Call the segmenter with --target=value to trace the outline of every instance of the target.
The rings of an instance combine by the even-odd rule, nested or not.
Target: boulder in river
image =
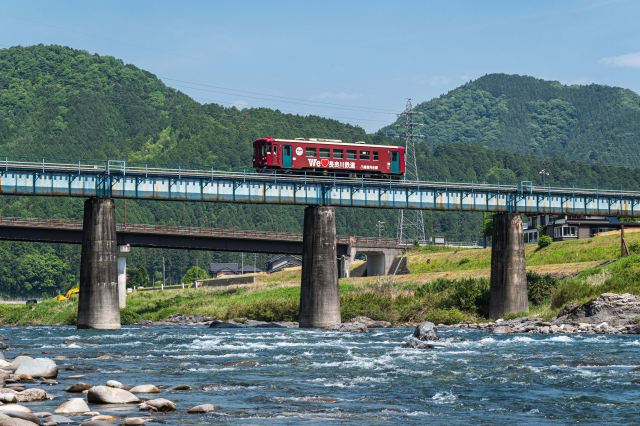
[[[150,384],[146,384],[144,385],[138,385],[130,389],[129,392],[134,393],[132,394],[141,393],[160,393],[160,390],[155,386]]]
[[[241,327],[237,324],[233,323],[215,320],[214,319],[209,326],[209,328],[236,328]]]
[[[9,349],[9,346],[6,344],[2,342],[0,342],[0,350],[5,350]]]
[[[24,406],[17,404],[3,404],[5,405],[0,405],[0,412],[4,413],[9,412],[22,412],[31,413],[32,411],[28,408]]]
[[[211,404],[204,404],[192,407],[187,410],[188,413],[198,413],[196,414],[212,412],[216,410],[215,406]]]
[[[125,388],[125,385],[115,380],[109,380],[108,382],[107,380],[106,386],[114,388],[121,389]]]
[[[154,411],[163,412],[176,411],[176,404],[164,398],[159,398],[155,399],[146,401],[139,405],[139,409],[145,411]]]
[[[1,359],[0,360],[0,369],[12,369],[13,367],[12,363],[8,362],[3,358]]]
[[[27,402],[44,401],[47,399],[47,395],[45,391],[40,389],[34,388],[30,388],[32,389],[27,389],[16,394],[17,400],[19,402]]]
[[[16,394],[17,393],[3,392],[1,393],[0,394],[0,403],[5,404],[18,402]]]
[[[17,426],[28,425],[40,425],[40,419],[32,413],[22,412],[6,412],[3,414],[11,418],[11,420],[4,421],[4,425],[13,425]]]
[[[122,423],[123,426],[142,426],[146,424],[144,419],[143,418],[135,417],[128,417],[127,419],[126,417]]]
[[[58,368],[56,364],[52,359],[46,358],[35,358],[37,359],[26,360],[19,365],[15,373],[18,375],[21,374],[26,374],[34,378],[56,378],[58,374]]]
[[[67,414],[86,413],[91,411],[87,404],[83,398],[72,398],[60,405],[53,413],[60,414]]]
[[[78,382],[73,384],[65,390],[67,391],[65,392],[74,393],[80,393],[86,390],[88,390],[92,388],[92,386],[86,383],[82,382]]]
[[[414,331],[413,336],[415,338],[422,341],[432,341],[439,340],[437,333],[437,327],[432,323],[427,321],[419,324]]]
[[[417,340],[414,339],[409,341],[402,345],[400,346],[405,348],[420,349],[433,349],[435,346],[432,344]]]
[[[88,402],[102,404],[131,404],[141,402],[135,395],[125,390],[106,386],[95,386],[88,390],[87,397]]]
[[[382,321],[374,320],[370,318],[363,316],[358,316],[347,321],[348,323],[352,323],[357,322],[364,324],[368,328],[388,328],[393,327],[391,323],[387,321]]]
[[[28,356],[19,356],[15,358],[12,363],[13,368],[16,369],[24,362],[28,360],[33,360],[33,358]]]
[[[75,421],[68,417],[54,414],[55,415],[52,415],[44,416],[43,420],[48,423],[54,423],[60,425],[77,423]]]
[[[188,385],[184,384],[182,385],[178,385],[171,388],[172,390],[176,390],[180,391],[184,390],[189,391],[187,390],[192,390],[192,387]]]
[[[367,326],[359,322],[345,322],[347,323],[335,324],[330,326],[325,329],[332,331],[344,332],[361,333],[365,333],[369,332]]]

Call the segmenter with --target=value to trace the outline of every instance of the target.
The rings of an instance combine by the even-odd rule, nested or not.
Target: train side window
[[[273,153],[276,154],[277,154],[277,146],[273,146]]]
[[[378,161],[379,158],[378,151],[373,151],[373,159],[374,161]]]
[[[291,151],[292,149],[290,145],[284,145],[284,155],[288,157],[289,156],[291,156]]]
[[[333,152],[333,158],[338,159],[340,159],[344,158],[344,151],[341,149],[334,149]]]
[[[306,150],[306,157],[316,157],[317,153],[317,151],[315,147],[307,147]]]
[[[349,159],[356,159],[357,151],[355,150],[347,150],[346,158]]]
[[[330,149],[328,148],[320,148],[320,158],[330,158]]]
[[[360,159],[363,160],[370,160],[370,151],[366,150],[368,151],[361,150],[363,151],[360,151]]]

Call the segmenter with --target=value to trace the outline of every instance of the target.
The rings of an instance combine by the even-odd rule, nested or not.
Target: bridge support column
[[[334,208],[323,206],[310,206],[305,209],[304,221],[301,290],[299,324],[300,328],[309,328],[326,327],[341,322],[337,264],[335,213]]]
[[[505,313],[528,311],[528,302],[522,221],[520,214],[512,213],[499,213],[494,216],[493,223],[490,292],[489,317],[493,319],[501,318]]]
[[[130,244],[118,246],[118,257],[117,261],[118,285],[119,307],[121,309],[126,307],[126,299],[127,295],[126,282],[126,258],[130,252]]]
[[[91,198],[84,202],[84,211],[80,279],[80,287],[77,329],[121,329],[120,319],[117,272],[117,247],[115,213],[115,208],[113,199]]]

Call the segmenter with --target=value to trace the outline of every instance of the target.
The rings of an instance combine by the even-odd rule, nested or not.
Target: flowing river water
[[[12,348],[4,353],[8,359],[23,354],[35,357],[67,356],[67,360],[59,361],[59,384],[54,386],[35,385],[58,397],[54,400],[23,404],[35,411],[52,411],[68,398],[80,396],[63,390],[77,380],[63,380],[70,375],[85,374],[83,381],[93,385],[103,385],[108,380],[117,380],[127,385],[151,384],[171,387],[187,383],[192,391],[163,390],[161,394],[142,396],[167,398],[178,405],[178,412],[152,414],[154,421],[171,425],[244,424],[289,424],[336,421],[365,425],[406,423],[455,424],[637,424],[640,417],[640,385],[631,382],[640,379],[640,371],[633,370],[640,364],[640,335],[493,335],[483,331],[463,329],[440,330],[440,336],[457,336],[467,340],[447,343],[437,349],[410,349],[398,347],[412,335],[413,328],[401,327],[358,334],[296,329],[211,329],[204,327],[153,327],[127,326],[119,331],[91,331],[65,327],[14,327],[2,329]],[[147,417],[134,405],[123,406],[90,404],[92,410],[121,417]],[[188,407],[206,403],[215,404],[217,411],[206,414],[186,414]],[[224,366],[227,361],[256,360],[257,366]]]

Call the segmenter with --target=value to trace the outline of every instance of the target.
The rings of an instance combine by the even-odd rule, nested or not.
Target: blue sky
[[[315,1],[95,1],[4,1],[0,12],[0,48],[17,45],[58,44],[118,58],[154,73],[163,81],[202,102],[255,107],[262,106],[299,114],[315,114],[362,126],[370,133],[395,120],[394,113],[403,111],[408,96],[416,103],[429,100],[483,75],[496,72],[528,75],[574,85],[596,83],[628,88],[640,93],[640,0],[534,1]]]

